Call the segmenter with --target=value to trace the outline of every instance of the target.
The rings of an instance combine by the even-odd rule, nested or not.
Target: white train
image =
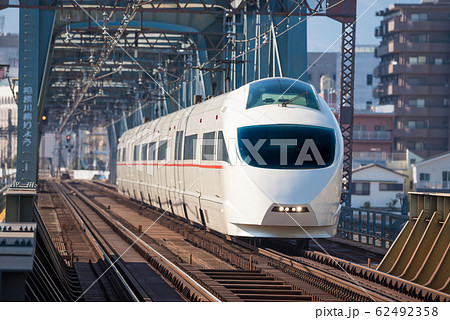
[[[228,235],[248,237],[304,238],[315,237],[328,237],[335,234],[340,210],[340,199],[342,179],[343,145],[342,135],[335,117],[323,99],[319,97],[311,85],[288,78],[271,78],[253,82],[233,91],[210,99],[126,131],[118,140],[117,183],[120,191],[126,195]]]

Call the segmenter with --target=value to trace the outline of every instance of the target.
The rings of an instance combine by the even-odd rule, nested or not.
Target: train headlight
[[[305,206],[274,206],[272,209],[273,212],[299,212],[297,213],[305,212],[309,212],[309,209]]]

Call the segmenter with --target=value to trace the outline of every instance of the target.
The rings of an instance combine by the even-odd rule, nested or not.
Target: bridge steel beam
[[[346,206],[351,207],[352,162],[353,121],[354,115],[354,79],[356,24],[356,0],[350,0],[339,3],[339,0],[329,0],[327,5],[332,7],[327,10],[327,15],[332,18],[342,23],[341,48],[340,85],[339,121],[344,143],[343,180],[343,195],[341,200]]]
[[[28,0],[28,4],[35,7],[20,8],[19,70],[18,115],[17,140],[17,165],[16,180],[6,192],[6,213],[4,226],[13,230],[21,224],[33,222],[33,204],[36,192],[38,169],[39,127],[38,118],[45,100],[43,96],[47,89],[46,76],[48,72],[47,58],[50,52],[49,48],[52,34],[55,14],[54,10],[39,10],[40,0]],[[0,251],[0,258],[4,261],[8,261],[8,269],[0,268],[0,300],[15,301],[25,301],[25,282],[27,272],[32,270],[35,241],[34,235],[35,225],[33,223],[33,235],[30,239],[30,249],[27,255],[22,255]],[[0,235],[0,239],[8,241],[9,234]],[[13,239],[18,239],[20,233]]]

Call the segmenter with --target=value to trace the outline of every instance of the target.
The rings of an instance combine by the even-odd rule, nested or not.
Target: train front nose
[[[241,199],[236,206],[239,212],[231,217],[230,222],[245,233],[256,236],[277,237],[289,237],[330,236],[335,233],[338,213],[341,184],[341,154],[336,154],[336,138],[334,129],[308,125],[286,124],[273,124],[244,127],[238,128],[238,147],[242,162],[239,167],[242,176],[241,187],[233,190],[234,195],[233,199]]]

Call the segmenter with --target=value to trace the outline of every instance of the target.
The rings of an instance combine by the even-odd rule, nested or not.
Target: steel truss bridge
[[[118,138],[125,130],[192,104],[196,95],[205,98],[235,89],[249,82],[266,77],[282,76],[307,80],[306,24],[308,19],[321,15],[336,20],[342,24],[340,98],[340,121],[345,147],[344,172],[344,187],[348,192],[351,181],[351,162],[353,110],[353,87],[356,10],[356,0],[105,0],[29,0],[9,1],[1,0],[0,8],[20,8],[19,86],[17,179],[7,194],[7,222],[32,222],[32,200],[36,191],[39,138],[43,132],[57,132],[60,136],[80,130],[90,130],[94,125],[108,128],[111,168],[115,167],[115,150]],[[345,199],[349,206],[350,196]],[[114,169],[110,174],[114,180]]]

